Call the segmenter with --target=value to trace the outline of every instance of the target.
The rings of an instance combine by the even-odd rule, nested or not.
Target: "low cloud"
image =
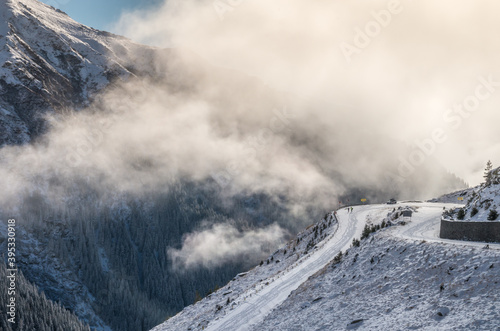
[[[138,78],[117,84],[101,94],[90,108],[67,115],[47,117],[49,132],[32,145],[3,147],[0,161],[0,182],[11,189],[0,192],[0,201],[4,207],[18,206],[25,195],[40,194],[51,206],[62,206],[91,192],[105,203],[121,195],[131,195],[138,197],[151,192],[167,192],[172,183],[184,180],[194,182],[215,181],[220,189],[222,198],[242,194],[266,193],[271,197],[286,196],[290,211],[297,216],[309,207],[330,208],[332,197],[342,193],[342,186],[336,186],[323,170],[315,155],[307,150],[307,141],[292,142],[299,126],[300,119],[295,109],[288,107],[276,93],[240,73],[223,78],[227,73],[219,73],[218,69],[207,66],[210,78],[197,80],[180,92],[177,88],[183,83],[165,78],[159,82]],[[229,86],[248,89],[236,97],[225,92]],[[179,76],[189,71],[184,67],[177,68]],[[257,95],[261,96],[260,100],[244,101]],[[190,73],[199,78],[200,69]]]
[[[228,223],[212,225],[210,228],[189,234],[184,237],[181,249],[169,249],[168,253],[173,262],[173,267],[182,270],[201,267],[211,268],[221,266],[229,262],[246,263],[246,261],[251,261],[271,253],[274,248],[282,244],[287,232],[275,224],[262,229],[243,231],[238,230],[234,225]]]

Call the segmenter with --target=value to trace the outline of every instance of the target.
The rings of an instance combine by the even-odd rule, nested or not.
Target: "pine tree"
[[[364,228],[362,233],[361,240],[362,240],[369,237],[369,236],[371,232],[371,230],[367,223]]]
[[[486,165],[485,171],[483,177],[484,178],[487,185],[488,185],[491,180],[491,171],[493,167],[491,161],[489,160]]]
[[[342,259],[343,255],[342,251],[340,251],[334,258],[334,262],[336,263],[340,263]]]

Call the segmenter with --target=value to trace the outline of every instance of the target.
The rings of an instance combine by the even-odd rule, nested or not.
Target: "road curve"
[[[376,223],[382,220],[393,208],[401,206],[409,206],[416,207],[416,211],[410,221],[404,226],[391,227],[385,234],[403,239],[422,240],[463,245],[484,246],[484,243],[448,240],[439,238],[439,231],[440,217],[444,208],[456,207],[456,204],[430,203],[400,203],[396,205],[374,205],[356,206],[351,214],[345,209],[337,211],[338,228],[333,236],[322,246],[312,252],[296,267],[276,278],[259,293],[249,297],[245,302],[218,319],[211,321],[206,330],[215,331],[247,331],[254,325],[260,322],[275,308],[285,301],[288,296],[311,276],[329,263],[338,252],[347,250],[351,245],[352,239],[360,237],[367,219]],[[500,245],[490,244],[491,248],[500,249]]]
[[[459,245],[482,247],[486,244],[482,242],[464,241],[447,239],[443,239],[439,237],[441,215],[444,207],[447,209],[453,207],[457,207],[462,205],[435,203],[419,203],[414,204],[406,204],[413,207],[418,207],[417,212],[413,214],[413,218],[406,226],[392,228],[385,234],[403,239],[424,240],[430,242],[436,242],[448,244]],[[500,244],[489,244],[490,249],[500,249]]]

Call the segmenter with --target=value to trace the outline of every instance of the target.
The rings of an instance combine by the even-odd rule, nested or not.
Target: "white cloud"
[[[477,164],[484,164],[489,157],[500,163],[498,147],[485,149],[475,148],[479,145],[491,145],[491,137],[496,134],[499,117],[496,107],[500,100],[500,91],[496,91],[457,131],[449,130],[449,124],[443,118],[446,110],[473,93],[478,77],[492,74],[496,81],[500,81],[497,52],[500,47],[500,40],[497,36],[500,25],[494,14],[499,10],[500,4],[491,0],[480,3],[469,0],[457,5],[452,0],[444,1],[372,1],[368,2],[284,0],[270,1],[261,0],[245,1],[169,1],[151,11],[125,13],[114,29],[134,39],[167,47],[181,47],[190,49],[214,64],[232,68],[257,77],[271,86],[292,94],[298,99],[304,116],[313,125],[317,125],[316,118],[330,130],[349,125],[353,135],[370,130],[404,141],[427,138],[436,127],[446,128],[451,139],[441,146],[435,156],[448,168],[476,184],[482,179],[476,172]],[[381,28],[368,36],[367,46],[359,49],[348,64],[340,47],[341,43],[355,44],[358,28],[366,34],[366,29],[378,23]],[[389,23],[382,26],[376,18],[391,13]],[[220,8],[225,8],[222,21]]]
[[[213,225],[208,229],[199,231],[186,235],[183,240],[182,248],[178,250],[174,249],[169,249],[168,253],[173,262],[173,267],[182,270],[201,267],[211,268],[223,265],[229,262],[239,262],[244,264],[247,261],[254,261],[255,259],[271,253],[271,250],[283,243],[286,232],[276,224],[261,229],[242,231],[238,230],[234,225],[227,223]]]

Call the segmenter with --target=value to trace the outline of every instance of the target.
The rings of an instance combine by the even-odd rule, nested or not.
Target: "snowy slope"
[[[156,51],[152,48],[136,44],[122,37],[90,28],[74,21],[64,13],[35,0],[1,0],[0,5],[0,144],[24,143],[43,131],[43,114],[48,111],[59,111],[68,108],[81,108],[90,102],[94,94],[101,90],[116,78],[125,79],[135,73],[147,72],[149,64]]]
[[[500,168],[490,171],[490,179],[486,182],[474,188],[467,196],[466,200],[466,205],[462,208],[465,212],[465,216],[462,221],[473,222],[492,221],[488,219],[491,210],[495,210],[500,214]],[[451,212],[445,213],[444,218],[453,219],[460,222],[461,220],[457,219],[459,209],[455,209]],[[493,221],[500,221],[500,216],[497,219]]]
[[[499,330],[500,313],[498,309],[500,302],[500,247],[483,248],[451,244],[429,243],[424,241],[402,240],[389,236],[383,231],[362,242],[361,247],[351,249],[339,264],[332,263],[306,282],[260,324],[254,326],[251,330],[347,330],[351,329],[366,330]]]
[[[469,188],[467,189],[458,191],[446,194],[438,198],[435,198],[428,201],[430,202],[451,203],[466,204],[466,203],[474,193],[474,191],[478,189],[476,188]]]
[[[265,267],[257,267],[244,276],[245,286],[237,286],[242,280],[236,279],[225,287],[194,305],[189,307],[154,330],[250,330],[272,329],[282,322],[287,326],[281,330],[308,330],[305,326],[309,321],[303,317],[302,324],[292,325],[284,322],[292,319],[291,315],[278,315],[275,307],[286,307],[293,296],[287,297],[294,291],[302,292],[302,288],[308,283],[307,279],[328,265],[339,252],[347,250],[351,245],[352,239],[360,238],[365,224],[379,224],[383,221],[392,224],[401,223],[405,226],[395,226],[382,230],[380,234],[389,245],[398,244],[409,249],[415,246],[415,240],[427,247],[422,241],[444,243],[470,247],[481,252],[484,244],[467,242],[456,242],[449,240],[442,240],[438,237],[440,216],[444,208],[456,208],[456,204],[410,203],[397,205],[372,205],[355,207],[351,214],[345,209],[338,211],[338,228],[317,245],[317,249],[303,255],[302,259],[277,273],[265,272]],[[411,208],[414,212],[411,220],[401,216],[401,208]],[[394,260],[392,266],[398,265],[402,268],[403,262]],[[319,321],[324,313],[315,311]],[[362,247],[369,246],[365,240]],[[498,245],[492,245],[494,249],[500,248]],[[352,257],[352,250],[358,248],[351,248],[349,253]],[[382,245],[384,250],[390,247]],[[304,305],[310,307],[310,301]],[[233,291],[236,286],[239,291]],[[273,321],[270,325],[267,320]],[[325,273],[324,269],[319,274]]]

